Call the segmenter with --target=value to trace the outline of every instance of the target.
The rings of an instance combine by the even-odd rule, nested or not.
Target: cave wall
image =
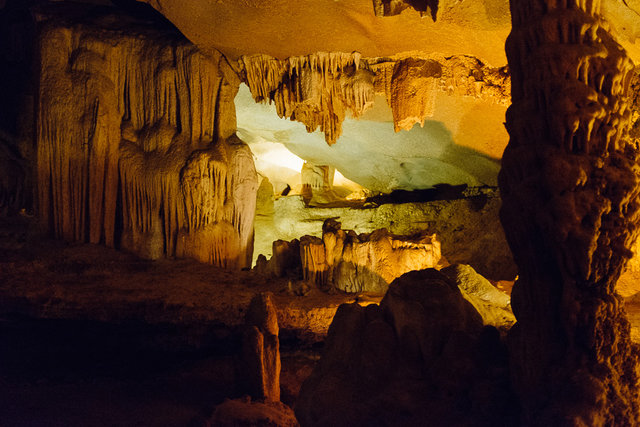
[[[239,81],[221,54],[204,55],[178,34],[135,25],[116,15],[97,16],[90,23],[66,22],[54,14],[51,20],[47,14],[40,35],[40,83],[37,128],[38,161],[37,165],[39,217],[55,236],[68,240],[116,245],[148,258],[167,256],[190,257],[217,265],[234,268],[247,266],[251,259],[257,178],[250,149],[235,136],[235,112],[233,101]]]
[[[30,212],[32,208],[32,169],[33,149],[34,88],[32,67],[35,50],[35,28],[28,9],[35,1],[19,1],[0,2],[0,91],[2,98],[0,105],[0,214],[14,214],[23,209]]]

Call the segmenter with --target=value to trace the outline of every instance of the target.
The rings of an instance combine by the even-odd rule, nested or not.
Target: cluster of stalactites
[[[495,68],[487,66],[478,59],[468,56],[455,56],[447,58],[433,55],[425,58],[411,57],[388,61],[370,60],[369,67],[375,74],[375,87],[376,93],[385,95],[388,103],[392,110],[395,130],[410,130],[416,122],[422,126],[426,118],[434,115],[436,97],[438,93],[459,97],[476,99],[506,106],[510,104],[510,77],[506,67]]]
[[[122,215],[121,247],[151,258],[181,254],[220,265],[245,266],[245,252],[250,252],[254,208],[244,200],[255,199],[257,181],[252,161],[238,160],[247,158],[242,142],[225,140],[235,129],[219,129],[232,126],[233,100],[237,87],[226,81],[224,67],[230,67],[218,53],[206,57],[187,41],[154,35],[123,37],[119,32],[97,31],[87,27],[77,26],[72,28],[52,27],[42,32],[42,66],[39,109],[38,160],[40,213],[55,234],[68,240],[113,244],[116,238],[115,218]],[[221,248],[229,238],[235,241],[233,253]],[[185,248],[184,241],[197,240],[198,249]],[[122,202],[117,206],[118,193]]]
[[[308,131],[312,132],[319,128],[325,135],[325,139],[330,145],[336,142],[342,131],[342,123],[348,110],[355,117],[360,117],[374,102],[373,74],[361,59],[359,53],[321,52],[314,54],[280,60],[264,55],[243,56],[240,61],[246,81],[256,102],[274,102],[279,117],[300,121],[305,124]]]
[[[420,13],[423,18],[428,12],[433,20],[436,22],[439,0],[373,0],[374,12],[376,16],[392,16],[400,14],[403,11],[408,8],[412,8]]]
[[[339,53],[322,53],[280,60],[264,55],[244,56],[240,62],[247,83],[256,102],[274,102],[279,116],[302,122],[310,132],[320,128],[329,144],[333,144],[341,134],[341,126],[347,109],[355,119],[361,116],[373,103],[376,94],[385,95],[392,110],[395,130],[410,130],[416,122],[423,126],[426,118],[433,117],[437,93],[443,93],[454,96],[471,97],[508,106],[510,93],[509,88],[510,81],[506,68],[491,68],[474,58],[466,56],[445,57],[433,55],[425,58],[373,59],[362,59],[358,53]]]

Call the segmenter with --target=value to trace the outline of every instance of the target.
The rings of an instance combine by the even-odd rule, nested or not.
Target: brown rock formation
[[[637,140],[629,138],[630,116],[629,86],[634,66],[608,32],[606,23],[600,18],[600,1],[527,1],[512,1],[513,30],[506,44],[512,78],[512,104],[507,115],[507,126],[511,139],[504,155],[500,181],[503,203],[501,218],[519,270],[519,278],[512,292],[512,305],[518,322],[510,332],[511,367],[514,384],[521,398],[525,423],[531,425],[636,425],[640,422],[637,354],[629,339],[629,326],[620,300],[614,293],[614,286],[631,253],[631,246],[638,233],[640,217],[640,172]]]
[[[509,103],[509,77],[505,68],[491,68],[475,58],[464,56],[445,57],[441,55],[431,55],[427,57],[362,58],[359,53],[319,52],[314,54],[280,60],[264,55],[243,56],[239,62],[245,79],[256,102],[274,102],[279,116],[302,122],[310,133],[320,128],[328,145],[334,144],[342,132],[342,123],[348,111],[356,119],[373,105],[375,94],[385,94],[392,109],[395,130],[410,129],[416,123],[423,125],[426,117],[433,116],[435,96],[438,91],[452,95],[487,99],[500,104]]]
[[[439,1],[437,0],[373,0],[374,9],[376,16],[391,16],[400,14],[404,10],[410,7],[419,12],[421,16],[425,16],[428,10],[433,20],[436,21]]]
[[[272,257],[269,262],[271,270],[270,273],[277,277],[285,277],[287,273],[296,269],[299,269],[301,264],[300,259],[300,242],[296,239],[289,242],[282,240],[274,241],[272,245]]]
[[[266,426],[289,427],[295,427],[299,425],[291,408],[280,402],[258,402],[247,399],[236,399],[234,400],[228,400],[217,406],[211,418],[203,424],[208,427],[247,427]]]
[[[323,228],[323,237],[303,236],[300,240],[300,257],[304,281],[322,288],[333,287],[348,292],[371,292],[384,294],[392,281],[407,272],[435,267],[441,260],[440,243],[434,235],[423,234],[418,236],[396,236],[383,229],[377,230],[369,234],[358,234],[351,230],[343,231],[339,222],[330,219],[325,221]]]
[[[360,54],[334,53],[319,52],[311,55],[290,58],[282,61],[265,55],[244,56],[239,63],[243,66],[246,81],[256,102],[274,102],[279,116],[304,123],[308,131],[312,132],[319,128],[324,134],[328,144],[334,144],[342,131],[342,123],[348,110],[356,118],[372,105],[374,96],[373,83],[373,74],[369,70],[361,68]]]
[[[509,425],[513,420],[510,406],[506,352],[494,327],[485,327],[479,314],[463,297],[456,285],[443,274],[433,269],[407,273],[393,282],[380,305],[362,307],[357,304],[341,304],[330,327],[323,356],[309,378],[303,385],[295,410],[301,425],[423,425],[426,421],[430,425]]]
[[[224,58],[216,52],[206,57],[182,37],[142,27],[124,34],[117,25],[97,20],[91,23],[47,24],[41,34],[41,62],[38,131],[38,189],[40,217],[56,236],[75,241],[103,242],[110,246],[120,239],[122,247],[149,258],[178,255],[233,268],[246,266],[251,258],[257,179],[250,151],[235,135],[235,115],[233,101],[239,82]],[[117,216],[122,216],[123,230],[116,229]]]
[[[340,199],[333,190],[333,184],[335,173],[335,168],[328,165],[316,165],[309,162],[305,162],[302,167],[301,174],[301,180],[302,188],[301,193],[306,204],[314,206],[335,202]]]
[[[279,347],[277,312],[270,293],[259,293],[251,300],[246,317],[247,329],[243,335],[242,356],[243,364],[246,369],[243,373],[249,388],[249,394],[255,399],[263,399],[267,401],[278,402],[280,398],[280,373],[281,367]]]

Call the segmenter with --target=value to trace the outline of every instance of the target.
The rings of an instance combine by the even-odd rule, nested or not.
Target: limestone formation
[[[407,272],[438,266],[441,258],[440,243],[434,234],[423,234],[415,236],[397,236],[390,233],[385,229],[380,229],[368,234],[358,234],[351,230],[341,230],[340,222],[330,219],[324,222],[322,238],[304,235],[300,240],[300,257],[303,278],[306,282],[322,288],[334,287],[346,292],[370,292],[384,294],[392,281]]]
[[[327,144],[334,144],[341,133],[341,127],[347,111],[357,118],[372,105],[374,96],[373,83],[373,74],[369,70],[362,68],[360,54],[334,53],[319,52],[314,54],[298,57],[291,57],[283,61],[264,55],[244,56],[240,62],[243,67],[245,79],[256,102],[274,102],[279,116],[304,123],[310,133],[319,128],[324,133]]]
[[[435,96],[438,91],[453,95],[486,99],[502,104],[508,103],[509,87],[509,77],[505,68],[491,68],[477,59],[464,56],[446,57],[435,54],[426,57],[364,58],[358,53],[319,53],[280,60],[264,55],[243,56],[239,63],[255,102],[274,102],[279,116],[304,123],[308,131],[312,132],[319,128],[325,135],[326,142],[330,145],[334,144],[342,133],[342,124],[348,111],[356,119],[373,105],[375,94],[385,94],[392,109],[395,130],[410,129],[416,123],[424,124],[425,118],[433,115]]]
[[[9,136],[0,132],[0,213],[4,214],[17,212],[24,206],[28,191],[26,187],[27,177],[27,165],[24,159],[9,140]]]
[[[282,59],[321,51],[342,52],[359,51],[365,57],[389,57],[401,52],[439,52],[446,56],[469,55],[482,59],[495,66],[505,64],[504,41],[510,29],[509,2],[505,0],[462,1],[458,0],[314,0],[306,0],[293,3],[288,1],[228,0],[205,1],[199,0],[141,0],[151,5],[176,25],[184,35],[205,51],[216,49],[223,52],[227,58],[234,59],[246,54],[265,54]],[[402,14],[391,16],[389,12],[398,12]],[[437,20],[432,16],[437,10]],[[633,28],[629,28],[629,33],[633,34]]]
[[[274,241],[272,247],[272,257],[269,262],[272,274],[276,277],[285,277],[287,274],[300,268],[300,242],[296,239],[289,242],[282,240]]]
[[[512,377],[522,403],[525,425],[637,425],[640,421],[638,361],[637,351],[630,342],[629,327],[620,299],[614,293],[614,286],[632,252],[632,245],[637,236],[640,217],[640,178],[638,141],[629,135],[632,114],[629,90],[635,67],[611,35],[601,15],[600,1],[526,1],[511,1],[513,29],[506,46],[512,78],[512,104],[507,113],[507,126],[511,139],[504,154],[500,182],[503,203],[501,218],[519,270],[519,277],[512,292],[512,305],[518,321],[509,335]]]
[[[441,254],[451,264],[469,264],[481,275],[491,280],[514,280],[517,274],[517,269],[514,263],[499,220],[498,213],[501,203],[497,192],[487,189],[467,198],[452,200],[438,200],[430,202],[393,204],[389,203],[374,207],[362,209],[344,208],[320,208],[306,207],[301,198],[297,196],[280,198],[275,201],[275,212],[273,220],[275,228],[275,234],[267,234],[263,229],[257,230],[257,241],[265,241],[270,246],[274,240],[291,240],[307,235],[322,239],[324,222],[328,218],[333,218],[342,223],[342,228],[353,230],[360,234],[373,232],[378,229],[387,228],[391,234],[403,236],[425,233],[436,234],[441,246]]]
[[[38,130],[38,192],[40,217],[56,236],[71,241],[85,241],[113,246],[118,242],[124,248],[149,258],[164,256],[192,257],[201,261],[232,268],[246,267],[251,258],[257,179],[250,150],[235,135],[235,116],[233,100],[239,82],[224,58],[215,52],[206,57],[182,37],[143,27],[125,34],[114,24],[104,24],[98,19],[91,23],[61,23],[59,18],[52,18],[41,33],[41,61]],[[116,226],[117,218],[122,218],[122,231]]]
[[[490,325],[502,330],[507,330],[516,322],[512,310],[509,296],[499,290],[486,279],[476,272],[471,266],[462,264],[455,264],[439,270],[457,285],[464,298],[471,303],[481,316],[485,325]]]
[[[340,200],[339,196],[333,191],[333,184],[335,172],[335,168],[328,165],[316,165],[309,162],[304,162],[301,172],[301,180],[302,188],[301,193],[307,205],[316,206],[330,204]]]
[[[280,398],[280,374],[281,366],[279,345],[277,313],[270,293],[259,293],[251,300],[245,319],[247,328],[244,333],[242,343],[242,358],[244,370],[242,374],[246,379],[250,395],[255,399],[262,399],[269,402],[278,402]]]
[[[427,15],[427,11],[430,11],[430,15],[435,22],[436,20],[439,0],[434,0],[373,0],[374,9],[376,16],[391,16],[400,14],[404,10],[410,7],[419,12],[421,16]]]
[[[211,418],[203,425],[207,427],[247,427],[266,426],[289,427],[297,427],[299,425],[291,408],[280,402],[268,402],[253,401],[244,397],[243,399],[226,400],[221,404],[217,406]]]
[[[407,273],[394,281],[380,304],[362,307],[357,304],[344,304],[340,306],[329,329],[324,353],[308,380],[303,385],[295,410],[301,425],[424,425],[426,421],[430,425],[513,425],[516,408],[509,396],[508,370],[506,366],[506,351],[496,330],[489,326],[483,328],[482,318],[469,302],[465,300],[455,284],[443,274],[433,269]]]

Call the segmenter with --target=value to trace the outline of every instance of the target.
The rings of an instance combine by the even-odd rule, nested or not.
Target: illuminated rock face
[[[276,200],[273,220],[276,231],[273,235],[257,229],[256,241],[268,241],[270,246],[272,241],[280,239],[289,241],[306,235],[318,237],[318,242],[322,241],[324,221],[328,218],[334,218],[341,223],[344,229],[353,230],[359,235],[372,233],[379,229],[386,228],[392,235],[407,236],[419,234],[436,235],[441,247],[441,254],[450,263],[470,264],[478,273],[492,280],[514,280],[517,274],[517,270],[506,241],[498,216],[501,201],[496,192],[490,191],[475,197],[453,200],[441,200],[419,203],[383,204],[374,208],[357,209],[347,208],[307,208],[300,197],[286,197]],[[260,249],[266,249],[266,244],[260,244]]]
[[[638,141],[630,136],[631,114],[630,84],[634,76],[634,66],[609,33],[600,16],[600,1],[512,1],[513,30],[506,45],[512,77],[512,105],[507,112],[507,126],[511,139],[504,154],[500,182],[503,204],[501,216],[506,235],[519,268],[519,278],[512,292],[512,305],[518,322],[509,334],[512,377],[521,398],[526,425],[635,425],[639,423],[637,355],[630,342],[629,327],[620,299],[614,293],[614,285],[629,258],[640,220],[640,179]]]
[[[96,25],[58,26],[51,24],[41,34],[41,65],[38,130],[38,192],[40,217],[56,236],[71,241],[86,241],[114,246],[118,241],[123,248],[149,258],[172,256],[190,257],[217,265],[238,268],[249,264],[251,256],[257,180],[251,152],[235,135],[235,115],[233,100],[239,82],[221,54],[204,56],[184,39],[147,29],[121,31]],[[122,227],[115,224],[121,217]]]
[[[373,106],[375,94],[385,95],[392,110],[395,130],[409,130],[416,123],[424,124],[425,118],[433,116],[435,97],[439,91],[452,95],[483,99],[504,105],[508,104],[509,86],[509,76],[504,68],[493,68],[483,64],[480,60],[464,56],[446,58],[441,55],[430,55],[423,58],[363,58],[356,52],[349,54],[336,52],[326,53],[321,52],[304,56],[290,57],[283,61],[266,55],[243,56],[239,62],[245,79],[256,102],[274,102],[278,116],[302,122],[310,133],[318,129],[324,133],[326,142],[330,145],[335,144],[342,133],[342,124],[347,113],[357,119]]]
[[[390,233],[385,229],[380,229],[368,234],[358,234],[351,230],[341,230],[341,224],[333,219],[324,221],[322,238],[307,235],[291,242],[277,241],[273,243],[273,256],[269,262],[269,273],[279,278],[292,273],[300,267],[303,280],[322,289],[334,288],[347,292],[368,292],[384,294],[392,281],[406,272],[439,266],[441,257],[440,244],[435,235],[427,235],[423,233],[418,236],[397,236]]]

